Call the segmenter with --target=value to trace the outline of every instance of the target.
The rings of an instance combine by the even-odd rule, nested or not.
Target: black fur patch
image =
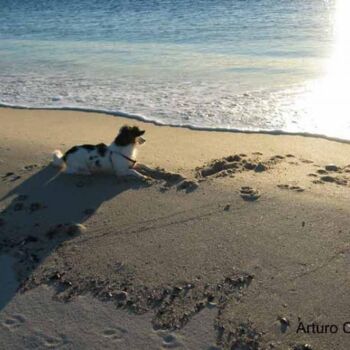
[[[78,146],[74,146],[67,151],[66,152],[62,158],[65,162],[67,158],[70,154],[71,154],[77,151],[79,147]]]
[[[96,160],[95,163],[96,168],[97,167],[101,167],[101,163],[100,160]]]
[[[80,146],[78,146],[85,149],[90,152],[96,149],[96,146],[94,145],[89,144],[85,144]]]
[[[130,126],[123,126],[120,130],[118,135],[114,141],[115,144],[119,146],[126,146],[131,144],[135,144],[136,140],[136,138],[144,134],[145,132],[144,130],[140,130],[137,126],[132,127]]]
[[[100,157],[104,157],[106,155],[108,148],[105,143],[101,143],[97,145],[96,146],[97,151],[100,156]]]
[[[94,150],[96,150],[100,157],[104,157],[106,155],[108,148],[104,143],[102,143],[95,145],[87,144],[76,146],[74,146],[65,153],[63,157],[63,160],[66,161],[67,157],[71,154],[75,152],[80,148],[83,148],[89,152],[91,152]],[[98,156],[90,156],[89,159],[92,160],[96,158],[98,158]]]

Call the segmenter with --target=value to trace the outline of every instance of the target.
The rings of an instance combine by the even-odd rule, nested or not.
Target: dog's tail
[[[52,155],[53,157],[52,161],[52,165],[55,167],[62,168],[64,166],[65,162],[63,158],[63,155],[61,151],[59,150],[55,150]]]

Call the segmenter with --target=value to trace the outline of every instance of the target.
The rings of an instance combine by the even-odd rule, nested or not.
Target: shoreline
[[[91,113],[124,118],[152,124],[156,126],[163,126],[173,128],[182,128],[195,131],[217,132],[228,133],[257,134],[277,136],[299,136],[309,138],[322,139],[346,144],[350,144],[350,138],[346,139],[314,133],[302,132],[290,132],[278,129],[268,130],[251,130],[222,128],[198,127],[188,124],[179,125],[177,124],[167,124],[156,120],[152,120],[140,115],[127,113],[120,111],[115,112],[101,109],[92,109],[81,107],[51,107],[47,106],[43,107],[32,107],[0,103],[0,109],[36,110],[41,111],[41,110],[56,111],[65,111],[78,112]]]

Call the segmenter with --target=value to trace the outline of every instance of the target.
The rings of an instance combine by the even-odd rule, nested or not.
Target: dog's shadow
[[[1,199],[6,205],[0,214],[0,256],[15,256],[17,276],[19,286],[25,281],[42,261],[65,240],[72,239],[76,233],[75,229],[91,217],[103,203],[128,190],[135,190],[145,186],[141,181],[129,179],[119,179],[111,175],[105,175],[90,177],[66,175],[61,173],[51,166],[47,166],[38,171],[9,192]],[[7,305],[15,293],[10,287],[2,286],[0,292],[0,310]],[[0,283],[4,283],[1,279],[4,278],[5,272],[1,271],[3,277],[0,277]],[[6,270],[7,266],[1,266],[0,270]]]

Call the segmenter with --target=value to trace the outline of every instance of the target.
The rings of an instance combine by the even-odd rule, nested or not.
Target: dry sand
[[[350,145],[311,137],[197,131],[161,126],[93,113],[63,111],[0,109],[0,274],[0,349],[156,349],[167,348],[190,349],[349,349],[350,335],[343,332],[343,323],[350,321],[348,293],[350,253],[349,237]],[[139,169],[154,178],[150,184],[108,176],[84,177],[62,175],[49,165],[51,151],[57,148],[65,150],[75,144],[110,142],[122,124],[136,124],[146,129],[146,143],[139,152]],[[296,331],[301,320],[305,324],[336,324],[339,328],[338,334],[304,334]]]

